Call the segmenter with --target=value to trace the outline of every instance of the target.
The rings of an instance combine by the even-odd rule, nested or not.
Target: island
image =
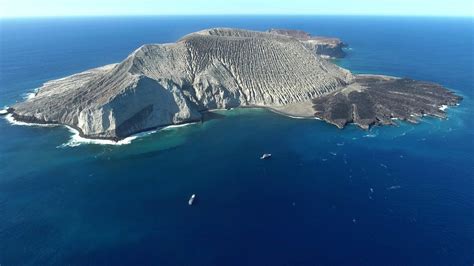
[[[212,110],[242,107],[262,107],[288,116],[322,119],[341,128],[351,122],[365,129],[375,125],[393,124],[395,119],[417,122],[421,116],[427,115],[445,118],[444,107],[458,104],[462,98],[438,84],[410,79],[377,75],[357,75],[334,64],[328,57],[340,57],[344,55],[342,49],[345,44],[336,38],[314,37],[302,31],[274,29],[264,32],[227,28],[212,28],[192,33],[183,37],[175,43],[143,45],[132,53],[122,62],[93,69],[67,77],[47,82],[39,89],[34,97],[11,106],[7,111],[15,120],[33,123],[62,124],[77,129],[82,137],[118,140],[137,133],[170,125],[202,121],[204,112]]]

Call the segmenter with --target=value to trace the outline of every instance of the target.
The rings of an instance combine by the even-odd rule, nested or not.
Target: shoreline
[[[118,145],[129,144],[136,139],[156,132],[160,130],[164,130],[182,127],[199,123],[205,122],[205,120],[190,121],[176,124],[163,125],[144,129],[121,138],[95,137],[85,135],[79,127],[66,124],[36,120],[34,122],[23,119],[15,114],[13,109],[8,108],[6,109],[0,110],[0,116],[3,116],[8,123],[12,125],[19,126],[55,127],[65,127],[68,131],[72,133],[71,139],[74,142],[86,144],[113,145]],[[300,119],[317,120],[322,121],[321,119],[314,116],[297,116],[285,111],[277,109],[273,107],[252,105],[247,106],[240,106],[235,108],[250,109],[264,109],[280,115],[294,119]],[[211,110],[205,110],[201,113],[209,112],[211,113],[215,111],[228,111],[232,109],[215,109]],[[64,145],[69,146],[66,142]],[[72,145],[77,146],[79,145]]]
[[[311,119],[322,120],[314,116],[314,111],[312,108],[307,110],[296,112],[293,110],[293,112],[292,112],[287,109],[294,109],[297,106],[305,108],[304,104],[308,104],[312,106],[312,104],[311,103],[307,103],[303,102],[305,103],[299,103],[291,104],[279,107],[277,106],[266,106],[254,105],[240,106],[235,108],[249,109],[253,108],[260,109],[264,109],[283,116],[288,117],[295,119]]]
[[[0,110],[0,117],[3,116],[11,125],[26,126],[51,127],[65,127],[72,135],[69,141],[59,146],[67,146],[74,147],[83,144],[116,145],[130,144],[133,140],[155,133],[160,130],[172,129],[205,122],[204,118],[194,121],[190,121],[176,124],[162,125],[143,129],[121,138],[117,137],[94,137],[85,135],[80,128],[70,125],[59,123],[36,120],[32,122],[24,120],[14,113],[14,109],[6,107],[6,109]],[[331,125],[333,125],[340,129],[344,128],[335,123],[320,118],[314,115],[314,110],[309,108],[313,104],[310,102],[303,102],[279,107],[275,106],[246,105],[228,109],[213,109],[200,111],[203,113],[212,113],[215,111],[227,111],[238,108],[245,109],[263,109],[279,115],[293,119],[308,120],[313,120],[324,121]],[[451,106],[444,104],[438,108],[445,113],[448,108],[459,106],[459,103]],[[312,115],[308,115],[310,110],[312,111]],[[352,122],[350,124],[359,125],[356,123]],[[363,128],[367,130],[369,128]]]
[[[9,112],[5,114],[1,114],[5,109],[0,111],[1,116],[11,125],[18,126],[43,127],[63,127],[67,129],[72,134],[69,141],[59,146],[68,146],[73,147],[78,146],[81,144],[114,145],[119,145],[130,144],[133,140],[155,133],[160,130],[167,130],[175,128],[183,127],[195,124],[200,122],[198,121],[193,121],[177,124],[173,124],[155,127],[135,132],[134,133],[122,138],[91,137],[86,135],[77,127],[65,124],[48,122],[39,121],[35,122],[27,122],[22,120],[15,117],[13,113]]]

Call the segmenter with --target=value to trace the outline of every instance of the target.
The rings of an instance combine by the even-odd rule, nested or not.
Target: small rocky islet
[[[427,115],[445,118],[444,107],[458,104],[462,98],[438,84],[410,79],[377,75],[357,75],[332,63],[328,58],[343,57],[346,44],[335,38],[314,37],[304,31],[274,29],[264,32],[226,28],[213,28],[189,34],[174,43],[144,45],[136,50],[120,63],[97,68],[60,79],[47,82],[40,88],[34,97],[14,105],[6,111],[18,121],[36,123],[63,124],[77,129],[83,137],[118,140],[136,133],[169,125],[202,121],[204,112],[214,109],[224,109],[240,107],[263,107],[290,116],[322,119],[341,128],[351,122],[365,129],[375,125],[393,124],[394,118],[416,123],[420,116]]]

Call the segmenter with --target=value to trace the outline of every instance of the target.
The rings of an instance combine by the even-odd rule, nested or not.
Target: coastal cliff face
[[[311,36],[310,34],[303,31],[297,30],[271,29],[267,32],[282,35],[294,38],[298,40],[304,44],[307,48],[311,50],[316,54],[320,55],[324,57],[335,58],[341,58],[346,55],[342,48],[348,46],[338,38],[325,37],[319,36]]]
[[[344,122],[338,122],[339,110],[344,104],[348,110],[354,105],[351,91],[364,91],[356,102],[372,110],[384,97],[384,88],[391,87],[380,82],[386,78],[375,76],[369,80],[354,75],[317,55],[316,40],[303,32],[285,31],[260,32],[225,28],[215,28],[186,35],[176,43],[144,45],[136,50],[120,63],[90,70],[64,78],[45,83],[33,98],[15,105],[8,109],[15,119],[27,122],[65,124],[78,129],[83,136],[94,138],[120,139],[138,132],[168,125],[202,120],[201,111],[246,106],[266,107],[292,115],[321,118],[340,126],[355,120],[346,117]],[[441,87],[418,83],[416,95],[422,95],[413,101],[407,100],[405,118],[423,102],[425,114],[441,115],[434,110],[445,104],[455,104],[460,98]],[[413,81],[399,84],[406,96],[410,96]],[[398,90],[390,95],[396,103]],[[340,95],[350,95],[349,100],[341,100]],[[370,119],[378,119],[377,114]],[[396,112],[392,117],[398,117]]]

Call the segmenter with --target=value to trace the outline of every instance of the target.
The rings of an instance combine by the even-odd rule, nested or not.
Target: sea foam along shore
[[[7,112],[6,111],[5,119],[12,125],[26,126],[45,127],[55,127],[62,126],[58,124],[54,124],[36,123],[29,123],[15,120],[12,114]],[[1,110],[2,114],[4,113],[2,112],[7,110]]]
[[[57,147],[63,148],[66,147],[76,147],[85,144],[109,145],[122,145],[129,144],[134,140],[141,136],[144,136],[153,133],[157,131],[150,131],[127,137],[118,141],[103,139],[93,139],[85,138],[81,136],[79,131],[69,126],[65,125],[64,125],[68,130],[68,131],[72,133],[72,134],[68,142],[63,144]]]
[[[72,135],[69,141],[57,147],[75,147],[84,144],[113,145],[120,145],[129,144],[136,139],[142,137],[147,136],[161,130],[169,130],[199,123],[200,122],[192,122],[161,127],[131,135],[118,141],[107,139],[96,139],[83,137],[78,130],[70,126],[62,124],[34,123],[19,121],[14,118],[12,114],[8,112],[8,107],[4,107],[4,109],[0,111],[0,115],[5,116],[5,118],[11,125],[45,127],[66,127]],[[274,108],[263,106],[249,106],[245,107],[238,107],[244,109],[265,109],[280,115],[295,119],[307,119],[322,120],[316,117],[304,116],[299,116],[299,113],[295,115],[287,110]],[[28,93],[28,99],[35,97],[35,93]],[[213,110],[208,110],[208,112],[219,111],[228,111],[224,109],[217,109]]]
[[[96,139],[83,137],[78,130],[70,126],[61,124],[36,123],[24,122],[16,120],[11,113],[8,113],[8,107],[6,107],[2,110],[0,110],[0,115],[4,115],[5,119],[12,125],[42,127],[66,127],[71,134],[69,141],[58,146],[58,148],[71,147],[76,147],[85,144],[108,145],[122,145],[129,144],[136,139],[147,136],[162,130],[170,130],[187,126],[199,123],[200,122],[192,122],[161,127],[131,135],[118,141],[107,139]],[[272,108],[261,106],[249,106],[247,107],[239,107],[243,109],[265,109],[283,116],[289,117],[295,119],[309,119],[320,120],[320,118],[304,116],[294,116],[285,110],[277,110],[276,108]],[[224,109],[217,109],[213,110],[208,110],[209,112],[218,111],[227,111]],[[29,100],[36,95],[33,93],[29,93]]]
[[[29,100],[34,98],[38,92],[40,88],[34,88],[36,89],[31,90],[33,91],[27,92],[23,94],[22,95],[25,100]]]
[[[113,145],[120,145],[129,144],[138,138],[150,135],[160,130],[167,130],[182,127],[198,123],[194,122],[167,126],[147,131],[135,134],[132,135],[118,141],[103,139],[93,139],[82,137],[79,131],[67,125],[55,124],[28,123],[15,120],[12,115],[8,113],[7,106],[2,110],[0,110],[0,115],[4,115],[6,120],[12,125],[46,127],[52,127],[65,126],[72,134],[72,135],[69,141],[57,147],[75,147],[84,144]],[[265,109],[283,116],[295,119],[307,119],[322,120],[316,117],[310,117],[306,115],[300,115],[300,113],[294,116],[293,112],[284,109],[261,106],[240,107],[240,108],[251,109],[253,108],[258,109]],[[35,92],[26,94],[29,99],[33,98],[37,90]],[[439,109],[445,112],[448,107],[447,105],[442,105]],[[207,110],[210,112],[220,110],[218,109],[214,110]],[[372,137],[371,135],[366,137]]]
[[[68,129],[72,134],[68,142],[57,146],[62,148],[67,147],[76,147],[80,145],[86,144],[109,145],[122,145],[129,144],[133,141],[139,138],[153,134],[160,130],[168,130],[176,128],[183,127],[197,123],[190,123],[177,125],[173,125],[167,126],[153,130],[148,131],[135,134],[125,138],[118,141],[109,140],[105,139],[93,139],[85,138],[81,136],[79,131],[67,125],[55,124],[28,123],[20,121],[15,120],[12,114],[8,114],[6,110],[0,110],[0,114],[5,114],[5,120],[12,125],[24,126],[45,127],[64,127]]]
[[[12,125],[24,126],[47,127],[66,127],[72,134],[72,135],[69,141],[57,147],[73,147],[78,146],[82,144],[88,144],[111,145],[118,145],[129,144],[135,139],[141,136],[152,134],[157,131],[150,131],[130,136],[117,142],[112,140],[92,139],[88,139],[80,136],[80,132],[75,129],[66,125],[54,124],[27,123],[25,122],[15,120],[12,114],[6,114],[5,119]]]
[[[69,141],[57,147],[75,147],[84,144],[112,145],[124,145],[132,143],[135,140],[155,133],[161,130],[167,130],[187,126],[195,123],[186,123],[188,124],[172,125],[156,129],[134,134],[118,141],[103,139],[92,139],[86,138],[81,136],[79,131],[69,126],[64,125],[72,134],[72,135]]]

